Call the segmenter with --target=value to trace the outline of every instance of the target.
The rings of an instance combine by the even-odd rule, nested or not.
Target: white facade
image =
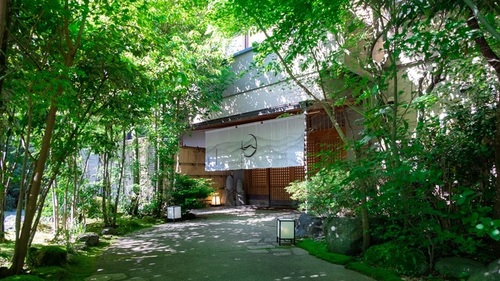
[[[249,112],[253,112],[277,108],[282,108],[291,107],[311,98],[291,80],[287,78],[283,73],[263,72],[262,69],[258,68],[253,65],[255,53],[250,48],[246,48],[243,52],[237,53],[232,64],[232,70],[239,78],[226,88],[223,94],[223,100],[219,111],[210,115],[208,120],[199,118],[193,123],[196,124],[206,121],[244,114]],[[317,75],[312,73],[306,73],[298,77],[302,82],[315,92],[320,92],[315,82]],[[271,56],[266,60],[271,61],[275,59]]]

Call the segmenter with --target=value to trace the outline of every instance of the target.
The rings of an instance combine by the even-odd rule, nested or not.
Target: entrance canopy
[[[241,125],[233,126],[221,129],[206,131],[205,134],[206,156],[205,161],[205,170],[210,171],[217,171],[262,168],[277,168],[299,166],[304,166],[304,147],[305,119],[304,115],[295,115],[295,116]]]

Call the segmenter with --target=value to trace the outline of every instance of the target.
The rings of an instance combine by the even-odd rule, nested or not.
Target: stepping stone
[[[91,276],[85,279],[85,281],[117,281],[126,279],[127,277],[125,274],[121,273],[118,273],[114,274],[103,274]]]
[[[107,275],[96,275],[92,276],[85,278],[85,281],[111,281],[111,277],[110,277]]]
[[[276,252],[272,254],[275,256],[290,256],[291,254],[291,252]]]
[[[255,238],[247,240],[244,242],[249,243],[257,243],[261,242],[262,239],[260,238]]]
[[[296,255],[308,255],[309,253],[305,250],[301,248],[292,248],[291,251]]]
[[[269,251],[265,249],[261,250],[247,250],[250,252],[256,254],[265,254],[269,253]]]
[[[271,249],[270,251],[274,254],[272,255],[279,256],[286,256],[291,255],[291,251],[287,249]]]
[[[276,247],[272,245],[268,245],[266,244],[264,245],[258,245],[248,246],[247,248],[252,250],[265,249],[269,249],[274,248]]]

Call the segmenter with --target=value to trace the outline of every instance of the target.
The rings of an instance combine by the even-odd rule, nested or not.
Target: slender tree
[[[495,54],[496,41],[492,40],[497,35],[494,29],[498,6],[488,1],[372,1],[279,1],[214,1],[214,19],[220,28],[233,35],[255,30],[264,34],[266,39],[253,47],[261,59],[275,57],[274,61],[263,69],[280,71],[312,99],[318,101],[328,114],[347,148],[353,151],[356,160],[350,170],[350,183],[360,187],[354,194],[358,198],[365,229],[365,248],[368,244],[368,200],[383,199],[392,202],[389,196],[400,199],[390,214],[402,220],[405,229],[409,229],[415,216],[411,203],[417,193],[415,189],[418,185],[427,186],[424,182],[412,182],[401,179],[413,179],[415,172],[408,164],[414,156],[405,155],[414,145],[411,135],[416,129],[415,116],[422,101],[433,99],[436,88],[447,78],[445,69],[461,58],[463,52],[472,51],[481,54],[490,66],[477,64],[488,72],[492,69],[496,72],[498,58]],[[349,142],[337,125],[332,110],[336,106],[347,106],[360,113],[364,120],[364,134],[358,142]],[[319,94],[311,89],[301,76],[305,72],[317,73],[315,82],[321,90]],[[498,196],[492,206],[498,210]],[[412,84],[417,85],[418,91],[412,91]],[[374,186],[378,186],[378,193],[374,192]]]

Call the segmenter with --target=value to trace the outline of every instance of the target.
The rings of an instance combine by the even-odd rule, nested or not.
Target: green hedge
[[[334,264],[345,265],[353,261],[354,259],[353,257],[340,254],[334,253],[328,251],[326,243],[323,241],[316,241],[312,239],[305,239],[298,242],[297,246],[306,250],[312,255],[316,257]]]

